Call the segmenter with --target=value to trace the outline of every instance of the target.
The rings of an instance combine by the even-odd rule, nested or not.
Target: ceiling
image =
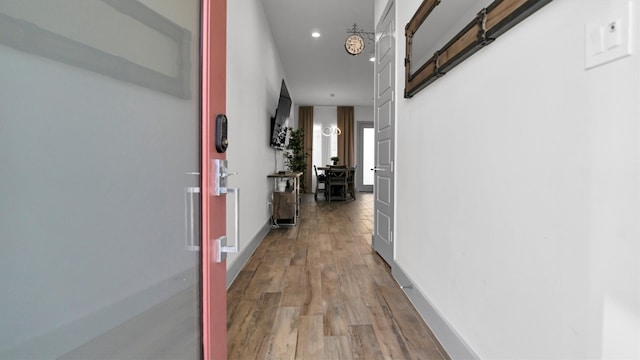
[[[358,56],[349,55],[345,50],[344,43],[348,35],[347,31],[356,23],[359,29],[369,32],[374,32],[374,0],[262,0],[264,9],[282,64],[288,89],[296,105],[323,105],[372,106],[374,89],[374,63],[369,61],[374,45],[366,42],[365,50]],[[318,39],[311,36],[312,31],[318,31],[321,35]]]

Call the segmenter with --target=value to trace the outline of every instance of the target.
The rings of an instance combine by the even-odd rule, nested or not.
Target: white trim
[[[410,277],[404,272],[398,264],[394,262],[391,266],[392,270],[392,274],[418,312],[426,323],[445,351],[451,359],[481,359],[454,329],[428,299],[414,284]]]
[[[226,278],[227,290],[235,280],[239,274],[242,269],[248,261],[255,251],[260,243],[264,239],[271,229],[270,222],[271,221],[267,221],[263,227],[254,237],[244,248],[242,252],[238,254],[238,255],[233,263],[227,270]]]

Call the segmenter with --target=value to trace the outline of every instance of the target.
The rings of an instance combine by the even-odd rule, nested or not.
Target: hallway
[[[228,355],[232,359],[447,359],[440,346],[392,277],[389,268],[370,247],[373,218],[373,194],[361,193],[356,201],[334,202],[330,206],[323,201],[314,202],[312,194],[302,197],[300,222],[297,227],[272,230],[261,243],[228,291]]]

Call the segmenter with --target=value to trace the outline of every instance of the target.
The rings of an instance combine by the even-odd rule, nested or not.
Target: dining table
[[[355,192],[354,183],[356,167],[334,166],[329,165],[321,167],[317,167],[317,170],[323,172],[325,176],[325,184],[328,194],[327,198],[329,202],[333,199],[338,200],[347,200],[348,193],[355,200]]]

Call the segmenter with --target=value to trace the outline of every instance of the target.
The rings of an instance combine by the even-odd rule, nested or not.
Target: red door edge
[[[201,213],[202,219],[202,332],[203,354],[204,359],[227,359],[226,304],[226,261],[215,263],[215,255],[214,240],[226,233],[226,200],[224,196],[211,196],[211,160],[216,159],[224,159],[225,155],[216,152],[212,132],[215,126],[211,126],[217,114],[224,114],[226,103],[226,0],[202,0],[202,75],[201,88],[202,100],[202,179],[202,209]]]

